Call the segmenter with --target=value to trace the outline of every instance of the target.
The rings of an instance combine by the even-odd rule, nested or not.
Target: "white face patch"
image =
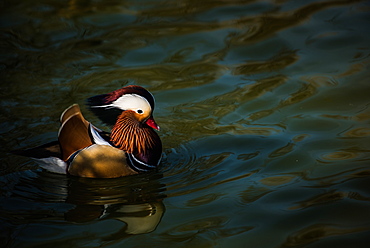
[[[120,97],[116,100],[114,101],[110,104],[104,106],[109,106],[118,108],[124,110],[131,110],[136,112],[139,114],[149,115],[151,111],[151,107],[148,101],[143,97],[139,95],[135,94],[127,94]]]

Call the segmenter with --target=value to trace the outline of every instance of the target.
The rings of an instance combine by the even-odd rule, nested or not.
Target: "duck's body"
[[[43,162],[42,167],[54,172],[70,174],[76,176],[98,178],[112,178],[136,174],[156,169],[160,161],[162,150],[161,140],[153,128],[159,130],[152,116],[154,105],[154,98],[148,91],[139,86],[128,86],[110,93],[93,97],[88,100],[89,107],[100,118],[108,124],[113,124],[112,132],[110,133],[99,130],[84,118],[77,104],[72,105],[63,112],[60,119],[61,123],[57,142],[52,142],[42,146],[14,153],[35,158]]]

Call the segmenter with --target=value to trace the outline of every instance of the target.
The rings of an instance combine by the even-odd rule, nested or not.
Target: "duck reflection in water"
[[[148,233],[154,231],[163,216],[165,209],[163,202],[165,185],[157,181],[162,177],[161,173],[152,175],[127,177],[123,179],[99,179],[101,180],[82,178],[73,178],[68,187],[68,196],[65,202],[74,204],[76,206],[64,214],[66,220],[74,222],[83,222],[92,221],[98,219],[114,219],[126,223],[126,227],[118,233],[135,234],[139,234]]]
[[[128,235],[142,234],[154,231],[160,222],[166,208],[163,203],[165,187],[160,181],[162,174],[156,172],[113,179],[96,179],[65,176],[45,171],[29,171],[19,174],[12,174],[2,178],[2,182],[6,187],[7,195],[1,194],[0,198],[2,213],[2,221],[5,226],[9,226],[7,238],[11,239],[12,235],[23,225],[26,229],[32,223],[48,222],[57,220],[56,225],[61,221],[69,223],[83,223],[94,225],[95,221],[114,220],[122,222],[126,226],[105,235],[104,240],[110,240],[121,239]]]

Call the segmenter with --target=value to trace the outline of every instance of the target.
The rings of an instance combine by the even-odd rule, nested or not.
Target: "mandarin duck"
[[[114,178],[151,171],[156,169],[161,159],[162,149],[162,143],[155,130],[160,130],[152,115],[155,103],[153,95],[141,86],[130,85],[106,94],[98,95],[88,99],[87,104],[92,112],[105,123],[113,126],[110,133],[98,129],[84,118],[78,104],[73,104],[62,113],[60,119],[61,124],[58,135],[58,140],[38,147],[25,150],[12,151],[16,154],[31,157],[39,161],[42,167],[52,172],[69,174],[74,176],[96,178]]]

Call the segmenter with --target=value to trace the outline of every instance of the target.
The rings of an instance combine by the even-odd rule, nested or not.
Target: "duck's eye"
[[[139,109],[135,111],[139,114],[143,114],[145,112],[141,109]]]

